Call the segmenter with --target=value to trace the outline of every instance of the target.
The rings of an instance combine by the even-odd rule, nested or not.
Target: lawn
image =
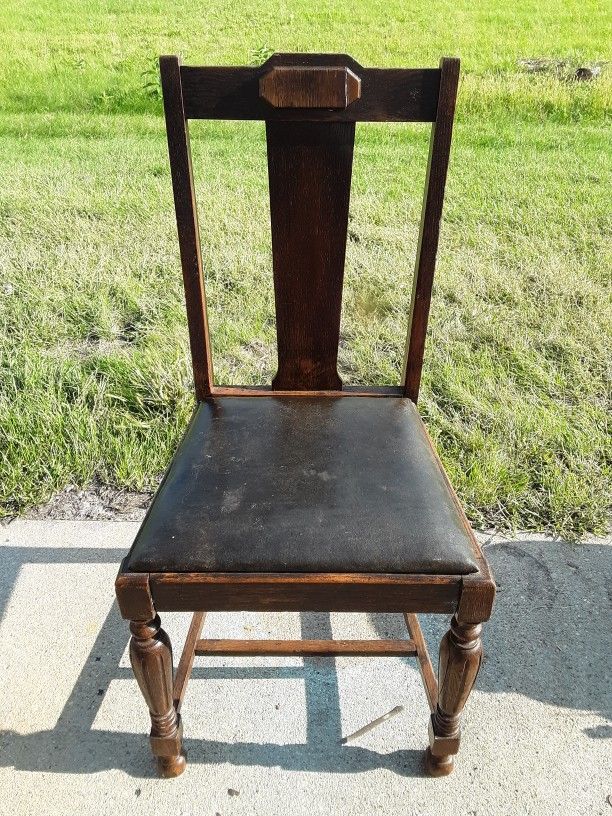
[[[420,409],[474,525],[549,530],[572,538],[604,530],[609,516],[610,437],[608,431],[611,331],[610,103],[612,70],[605,64],[594,82],[572,80],[576,67],[604,63],[612,32],[604,3],[583,0],[524,2],[323,2],[165,2],[7,1],[0,11],[0,500],[5,515],[22,511],[69,483],[83,485],[95,479],[136,489],[154,486],[179,439],[193,405],[182,290],[156,65],[159,53],[180,53],[190,63],[237,64],[261,61],[270,50],[345,51],[367,66],[435,66],[442,54],[461,56],[463,71]],[[261,123],[195,123],[192,133],[217,383],[267,382],[276,367],[264,135]],[[347,383],[397,383],[400,375],[428,135],[426,125],[363,125],[358,128],[342,323],[340,372]],[[543,71],[529,71],[521,59],[544,59]]]

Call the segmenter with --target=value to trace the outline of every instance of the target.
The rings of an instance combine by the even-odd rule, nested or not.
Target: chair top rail
[[[364,68],[346,54],[275,54],[262,65],[255,67],[205,67],[181,66],[180,71],[185,115],[187,119],[269,120],[329,122],[432,122],[436,119],[441,69],[394,69]],[[351,96],[346,107],[291,106],[275,107],[262,91],[261,81],[276,68],[285,71],[289,68],[295,68],[294,82],[299,83],[300,68],[306,73],[323,68],[345,68],[351,82],[359,81],[358,97]],[[330,70],[329,83],[338,81],[338,74]]]

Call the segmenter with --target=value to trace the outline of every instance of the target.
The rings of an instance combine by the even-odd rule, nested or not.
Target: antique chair
[[[161,57],[161,76],[197,404],[189,426],[116,580],[121,615],[131,623],[130,662],[151,714],[151,745],[161,776],[172,777],[184,771],[180,708],[195,655],[415,655],[431,710],[426,768],[431,775],[448,775],[459,747],[461,712],[475,680],[481,660],[481,623],[490,617],[495,591],[492,575],[416,410],[460,67],[457,59],[442,59],[439,69],[369,69],[345,55],[275,54],[262,67],[183,67],[176,56]],[[266,125],[276,315],[278,370],[270,387],[217,387],[213,378],[187,120],[192,119],[264,120]],[[399,387],[344,388],[336,370],[355,122],[432,122],[432,128],[403,379]],[[206,610],[401,612],[410,636],[404,640],[326,641],[200,640]],[[417,618],[417,612],[453,614],[450,629],[441,641],[437,682]],[[195,612],[174,677],[171,646],[157,614],[164,611]]]

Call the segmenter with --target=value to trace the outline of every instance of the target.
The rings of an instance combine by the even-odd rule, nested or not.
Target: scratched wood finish
[[[441,62],[440,87],[435,121],[432,130],[425,185],[425,189],[412,292],[404,374],[405,395],[416,403],[419,393],[430,305],[438,246],[444,196],[449,159],[460,64],[458,59],[445,58]]]
[[[160,611],[193,611],[197,610],[220,611],[289,611],[424,612],[451,613],[455,611],[461,594],[461,578],[454,576],[411,575],[406,576],[320,573],[313,574],[202,573],[150,573],[150,587],[155,606]]]
[[[361,91],[361,80],[347,67],[330,67],[316,66],[298,67],[277,66],[264,75],[259,82],[260,96],[275,108],[322,108],[343,109],[359,98]]]
[[[189,139],[188,127],[184,112],[179,60],[173,56],[161,56],[160,66],[169,155],[186,304],[196,398],[200,401],[209,395],[213,380],[212,362],[201,256],[199,230]]]
[[[339,334],[355,125],[351,123],[324,123],[267,121],[266,125],[277,337],[278,369],[273,382],[273,389],[285,390],[340,389],[342,384],[337,372]]]

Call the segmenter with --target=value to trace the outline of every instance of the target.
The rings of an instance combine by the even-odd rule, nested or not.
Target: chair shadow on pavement
[[[497,594],[491,620],[483,624],[484,659],[476,684],[478,691],[497,693],[516,693],[549,705],[592,712],[611,722],[584,731],[591,738],[612,737],[612,684],[610,680],[610,656],[612,649],[611,604],[612,546],[599,543],[572,544],[560,541],[522,540],[496,541],[484,548],[496,580]],[[445,617],[428,615],[420,617],[433,662],[437,662],[437,645],[447,626]],[[378,636],[397,637],[403,632],[401,618],[394,616],[393,626],[380,626],[381,616],[371,616]]]
[[[486,549],[500,587],[493,618],[485,627],[485,649],[488,654],[476,686],[483,692],[515,692],[549,704],[594,711],[605,716],[612,706],[606,678],[606,662],[611,649],[609,629],[604,623],[609,617],[609,597],[605,591],[605,577],[609,572],[612,549],[602,545],[525,542],[500,543]],[[103,697],[113,680],[133,677],[130,670],[119,665],[127,644],[127,627],[114,603],[53,729],[23,735],[12,731],[0,731],[0,764],[26,771],[85,774],[116,768],[139,778],[155,775],[146,736],[92,728]],[[340,697],[334,659],[306,659],[303,666],[194,667],[193,679],[235,679],[296,678],[304,680],[307,723],[305,744],[246,743],[186,738],[184,742],[189,764],[230,763],[237,766],[258,766],[317,772],[356,773],[379,767],[404,776],[422,776],[422,750],[408,750],[380,753],[354,745],[341,745]],[[2,548],[5,598],[0,595],[0,617],[22,563],[119,562],[117,549]],[[332,638],[330,615],[301,613],[301,633],[304,638]],[[406,637],[402,615],[369,615],[371,626],[379,636]],[[423,627],[435,662],[436,644],[449,622],[440,616],[426,616]],[[585,732],[594,739],[611,735],[608,725]],[[427,706],[423,695],[423,749],[426,742]],[[414,660],[406,658],[406,671],[416,671]],[[145,705],[141,697],[134,694],[133,705]]]

